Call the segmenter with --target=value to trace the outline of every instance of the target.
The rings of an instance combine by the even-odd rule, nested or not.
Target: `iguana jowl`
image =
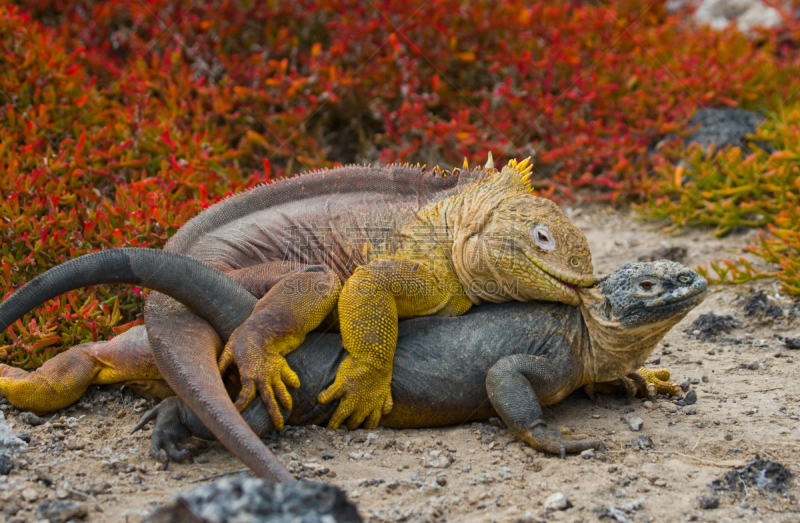
[[[173,299],[155,292],[149,297],[144,314],[148,338],[159,373],[228,447],[260,475],[270,474],[272,464],[261,444],[230,403],[216,368],[221,336],[228,342],[220,360],[220,368],[236,362],[244,387],[236,407],[242,409],[260,392],[277,427],[283,424],[277,401],[290,408],[292,399],[285,385],[298,386],[297,376],[283,359],[326,317],[338,311],[347,356],[334,382],[318,396],[323,403],[341,399],[329,425],[374,426],[391,408],[390,382],[398,319],[427,315],[459,315],[478,302],[541,299],[578,303],[576,287],[593,284],[591,260],[585,238],[553,203],[529,194],[527,162],[510,162],[501,172],[489,167],[455,175],[406,166],[340,168],[281,181],[234,196],[206,210],[181,228],[163,250],[185,254],[215,267],[262,299],[233,333],[221,331]],[[30,395],[19,393],[30,385],[15,371],[1,367],[0,389],[7,397],[26,397],[27,409],[41,412],[54,410],[74,401],[70,394],[53,392],[75,389],[74,369],[50,367],[52,373],[39,373],[37,378],[59,386]],[[132,365],[111,356],[98,376],[114,376]],[[171,269],[143,264],[135,277],[147,280],[148,271]],[[2,315],[3,327],[19,317]],[[92,281],[84,278],[82,285],[125,279]],[[151,366],[141,379],[157,374]],[[389,232],[375,236],[374,230]]]

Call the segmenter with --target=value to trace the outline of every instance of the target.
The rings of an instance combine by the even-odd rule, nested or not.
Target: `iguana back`
[[[329,262],[331,253],[336,253],[337,259],[331,266],[343,280],[349,276],[358,260],[353,258],[359,242],[347,243],[353,238],[362,239],[366,231],[361,230],[371,221],[375,227],[391,227],[394,220],[448,194],[458,183],[458,174],[411,165],[393,165],[378,167],[352,165],[321,171],[315,171],[263,185],[230,197],[212,206],[185,224],[167,243],[163,250],[186,254],[225,271],[271,261],[292,260],[310,264]],[[318,247],[329,247],[328,253]]]

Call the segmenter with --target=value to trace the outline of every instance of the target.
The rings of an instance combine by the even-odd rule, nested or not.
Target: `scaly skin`
[[[202,314],[159,292],[151,293],[144,312],[147,337],[156,365],[169,386],[182,397],[229,449],[263,475],[269,473],[269,460],[238,413],[257,393],[266,402],[277,426],[283,423],[278,403],[289,404],[286,386],[297,386],[297,377],[283,357],[299,345],[317,322],[342,319],[349,357],[336,382],[320,394],[323,400],[341,399],[331,428],[346,420],[351,428],[366,420],[373,427],[391,407],[390,381],[397,320],[428,314],[456,315],[483,301],[546,299],[574,303],[579,301],[575,286],[590,285],[594,280],[586,239],[553,203],[529,194],[527,162],[511,162],[501,171],[488,167],[459,174],[402,166],[340,168],[286,180],[237,195],[208,209],[180,229],[164,248],[166,252],[186,254],[219,269],[249,289],[268,293],[284,279],[291,283],[310,278],[325,287],[296,293],[291,299],[268,299],[256,309],[247,305],[253,316],[239,323],[242,333],[233,337],[213,325],[221,318]],[[234,408],[214,367],[224,346],[220,369],[236,362],[244,391]],[[355,289],[379,289],[379,295],[340,294],[337,286],[344,283]],[[7,380],[5,388],[21,387],[16,380]],[[64,386],[72,388],[72,380],[64,378]]]

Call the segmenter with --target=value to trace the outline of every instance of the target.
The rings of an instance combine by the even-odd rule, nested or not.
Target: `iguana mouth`
[[[674,306],[682,304],[688,301],[703,295],[707,292],[708,285],[705,279],[701,278],[688,287],[684,287],[658,297],[644,306],[648,308],[657,308]]]
[[[588,287],[594,285],[596,280],[593,275],[574,277],[567,276],[559,272],[550,270],[544,266],[540,261],[532,258],[526,254],[526,258],[555,286],[560,288],[566,292],[577,296],[577,287]]]

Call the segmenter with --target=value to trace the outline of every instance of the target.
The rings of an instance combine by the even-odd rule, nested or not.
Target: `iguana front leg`
[[[533,448],[542,452],[561,454],[581,452],[590,448],[603,450],[601,440],[582,435],[566,435],[548,428],[543,418],[539,397],[561,397],[566,395],[565,391],[571,390],[569,383],[571,377],[570,362],[555,362],[550,358],[528,355],[511,355],[500,360],[490,369],[486,379],[487,392],[492,405],[516,437],[530,444]]]
[[[300,385],[299,379],[283,357],[301,345],[308,333],[315,328],[334,310],[341,290],[341,284],[337,276],[325,266],[307,266],[303,272],[295,272],[274,284],[258,302],[250,317],[232,334],[219,360],[219,367],[222,372],[232,363],[236,363],[242,382],[242,390],[236,403],[237,410],[243,411],[259,392],[277,429],[283,428],[284,421],[279,408],[279,403],[288,409],[292,408],[292,401],[286,385],[295,388]]]
[[[473,303],[464,295],[458,280],[442,282],[435,277],[432,271],[420,264],[411,261],[392,259],[380,259],[357,269],[344,284],[338,306],[343,344],[348,354],[338,370],[334,383],[318,395],[318,401],[323,404],[340,398],[340,402],[327,428],[336,430],[346,419],[348,428],[355,429],[366,420],[365,429],[377,428],[381,416],[390,413],[393,404],[390,389],[393,359],[397,341],[399,319],[435,314],[446,315],[461,315],[471,307]]]

